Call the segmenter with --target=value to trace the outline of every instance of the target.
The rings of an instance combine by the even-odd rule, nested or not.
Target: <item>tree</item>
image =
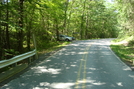
[[[125,32],[126,35],[133,36],[134,32],[134,12],[133,14],[134,10],[134,1],[130,0],[122,0],[124,1],[120,0],[116,0],[116,6],[118,7],[116,7],[119,14],[118,15],[118,19],[119,17],[118,21],[120,25],[119,24],[120,32],[121,32],[120,35],[122,36],[123,34],[123,37]]]
[[[116,34],[116,30],[111,30],[111,28],[114,29],[116,29],[117,21],[115,17],[118,15],[112,10],[113,9],[108,8],[104,5],[104,1],[100,1],[94,0],[91,1],[87,0],[83,0],[79,1],[75,1],[75,3],[72,8],[74,9],[72,14],[71,17],[72,17],[71,20],[71,24],[70,22],[72,29],[78,29],[74,31],[76,31],[79,32],[81,40],[82,39],[95,38],[110,37],[110,36],[114,37],[117,35],[106,35],[109,34]],[[107,18],[112,18],[110,19]],[[108,25],[109,27],[106,26]]]
[[[18,13],[19,13],[18,26],[20,28],[17,29],[18,31],[17,30],[18,34],[17,38],[18,40],[18,51],[21,53],[23,53],[23,36],[24,38],[23,33],[23,12],[24,14],[23,9],[24,0],[19,0],[19,6],[18,10],[19,8]]]
[[[117,33],[116,32],[116,27],[117,23],[116,16],[117,14],[114,9],[107,8],[104,4],[104,0],[50,0],[18,0],[20,1],[12,0],[3,0],[5,1],[0,4],[0,41],[1,45],[0,46],[3,49],[0,49],[0,55],[1,59],[7,59],[20,54],[31,50],[34,48],[32,44],[32,34],[35,34],[37,43],[38,49],[46,49],[49,47],[56,45],[59,41],[58,36],[61,34],[72,36],[75,36],[77,40],[78,39],[82,39],[110,37],[115,37]]]

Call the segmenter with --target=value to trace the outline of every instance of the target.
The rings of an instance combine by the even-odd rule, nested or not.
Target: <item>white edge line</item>
[[[113,53],[116,58],[122,63],[124,64],[122,65],[124,65],[130,69],[132,72],[132,69],[119,58],[112,50],[110,46],[111,45],[111,43],[108,47],[111,52],[112,53]]]

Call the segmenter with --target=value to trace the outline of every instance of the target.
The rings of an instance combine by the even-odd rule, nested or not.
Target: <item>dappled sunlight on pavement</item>
[[[99,40],[95,40],[77,41],[71,44],[70,44],[45,60],[33,67],[28,71],[23,74],[19,77],[4,85],[1,89],[131,89],[134,85],[134,74],[127,65],[123,64],[112,52],[109,47],[111,39],[103,39]]]

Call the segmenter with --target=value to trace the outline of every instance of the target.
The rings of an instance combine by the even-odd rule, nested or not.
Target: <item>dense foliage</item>
[[[132,0],[114,0],[116,1],[115,4],[118,12],[118,16],[119,20],[118,18],[119,25],[118,26],[120,30],[120,34],[119,37],[121,38],[126,36],[130,36],[128,37],[132,36],[133,38],[134,34],[134,1]]]
[[[1,0],[0,5],[0,60],[7,59],[19,54],[32,50],[33,46],[32,38],[32,34],[35,34],[38,48],[47,48],[48,46],[52,46],[58,43],[58,36],[59,34],[63,34],[71,36],[73,36],[77,39],[83,39],[100,38],[104,38],[117,37],[118,33],[117,26],[118,25],[117,18],[117,13],[115,8],[109,8],[105,5],[105,1],[101,0]],[[125,18],[132,24],[130,20],[132,20],[132,18],[129,12],[129,18]],[[132,25],[129,28],[133,28]],[[125,8],[121,11],[126,10]],[[126,30],[128,27],[125,26]],[[121,4],[120,5],[122,8]]]

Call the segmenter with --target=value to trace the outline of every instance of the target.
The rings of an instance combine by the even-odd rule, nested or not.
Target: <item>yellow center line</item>
[[[85,54],[85,58],[84,67],[83,78],[83,82],[82,89],[85,89],[86,87],[86,67],[88,55],[88,51],[91,45],[89,45],[87,49],[87,54]]]
[[[79,88],[79,82],[81,70],[82,69],[83,59],[84,55],[81,60],[79,70],[77,75],[76,86],[75,88]]]
[[[86,65],[88,54],[89,47],[92,45],[90,45],[87,47],[86,48],[81,60],[80,65],[77,76],[76,84],[74,85],[76,85],[75,88],[79,88],[79,84],[80,76],[82,68],[83,63],[84,64],[83,68],[84,68],[83,74],[83,78],[82,83],[83,81],[82,88],[85,89],[86,87]]]

